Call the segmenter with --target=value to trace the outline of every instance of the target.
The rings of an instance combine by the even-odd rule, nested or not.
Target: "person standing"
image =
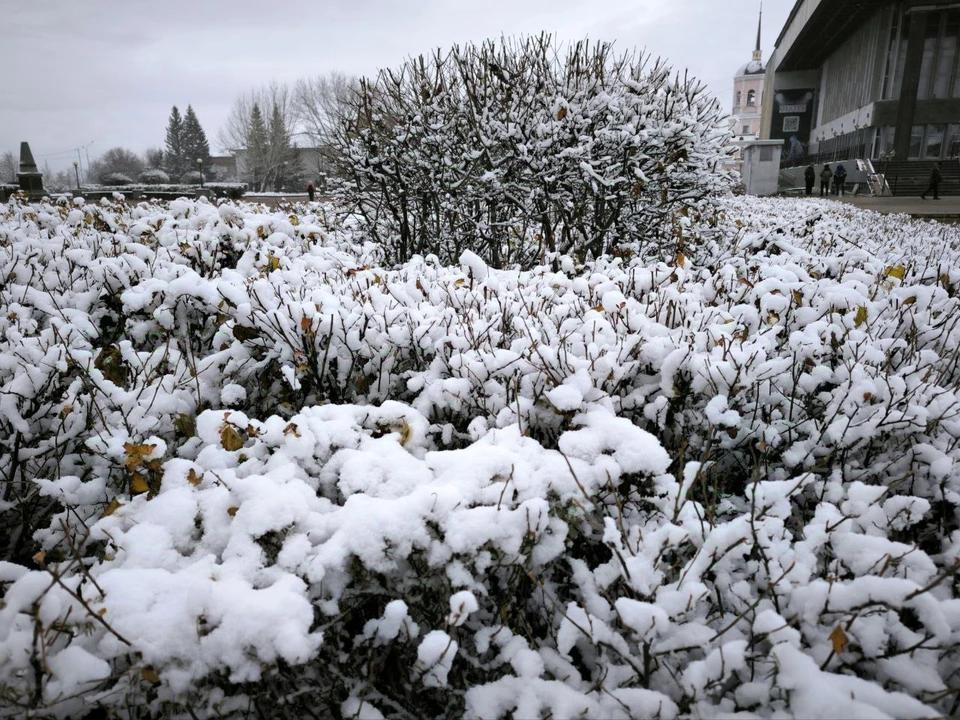
[[[847,171],[842,163],[838,165],[834,175],[835,194],[842,196],[844,195],[844,189],[847,175]]]
[[[310,202],[314,202],[315,198],[315,192],[316,194],[315,186],[310,182],[307,187],[307,192]]]
[[[826,164],[820,174],[820,178],[821,182],[820,187],[820,196],[825,198],[829,193],[833,173],[828,163]]]
[[[809,165],[805,170],[804,175],[805,182],[806,196],[811,196],[812,194],[815,183],[816,173],[815,169],[813,165]]]
[[[941,171],[942,163],[938,162],[933,168],[931,172],[929,186],[920,197],[926,201],[926,195],[932,191],[934,200],[939,200],[939,186],[942,179],[942,175]]]

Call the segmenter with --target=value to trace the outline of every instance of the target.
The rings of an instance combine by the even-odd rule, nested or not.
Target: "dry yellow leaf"
[[[405,446],[409,440],[411,436],[412,432],[410,425],[404,420],[400,433],[401,437],[400,439],[401,445]]]
[[[112,515],[121,505],[115,496],[110,502],[104,512],[102,517],[107,517]]]
[[[906,267],[901,265],[902,266],[890,266],[886,268],[884,272],[886,276],[896,278],[901,280],[905,277]]]
[[[156,670],[151,667],[147,666],[142,668],[140,672],[142,678],[146,681],[152,684],[160,684],[160,678]]]
[[[36,565],[43,566],[46,554],[44,551],[40,551],[33,556],[33,560]]]
[[[244,446],[245,440],[240,434],[234,426],[228,423],[224,423],[220,431],[221,442],[224,449],[231,451],[235,451],[240,449]]]
[[[839,654],[843,653],[846,647],[849,643],[849,639],[842,627],[839,624],[832,632],[829,637],[834,653]]]
[[[239,509],[237,506],[233,506],[229,508],[228,508],[227,512],[230,517],[234,517],[237,513]]]
[[[855,323],[857,327],[858,327],[867,321],[868,317],[868,312],[866,306],[860,306],[857,310],[855,317]]]
[[[131,482],[131,492],[138,494],[146,492],[150,489],[146,479],[138,473],[134,473]]]
[[[685,257],[682,252],[678,252],[676,258],[676,265],[682,269],[685,265]]]

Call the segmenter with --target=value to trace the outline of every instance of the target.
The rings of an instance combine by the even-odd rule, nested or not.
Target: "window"
[[[893,18],[885,68],[884,86],[882,96],[886,100],[892,100],[899,99],[904,71],[907,49],[910,21],[910,16],[898,11]]]
[[[946,154],[945,156],[947,159],[960,158],[960,124],[953,124],[948,126],[946,145]]]
[[[941,13],[933,12],[927,16],[927,24],[924,41],[918,93],[918,99],[926,99],[931,97],[931,87],[937,53],[940,27]]]
[[[750,131],[750,126],[748,125],[743,125],[742,128],[742,135],[747,135],[751,134]]]
[[[935,69],[933,83],[933,98],[946,98],[951,96],[951,89],[957,58],[958,42],[960,42],[960,11],[954,10],[944,13],[944,29],[940,43]]]
[[[940,159],[942,153],[946,126],[942,125],[927,125],[923,155],[924,159]]]
[[[884,126],[877,129],[874,142],[874,146],[873,159],[881,159],[882,154],[895,150],[894,144],[895,126]]]
[[[756,90],[749,90],[747,94],[747,106],[755,106],[756,102]]]
[[[742,92],[738,90],[736,93],[735,100],[735,109],[739,108],[741,106],[742,102]]]
[[[773,162],[773,147],[768,145],[760,146],[760,151],[759,158],[760,162]]]
[[[922,151],[925,130],[925,126],[922,125],[912,126],[909,149],[908,159],[920,159]]]

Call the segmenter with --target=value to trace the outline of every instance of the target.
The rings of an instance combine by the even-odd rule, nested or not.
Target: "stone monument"
[[[32,197],[40,196],[44,194],[42,179],[42,175],[39,171],[33,157],[28,142],[21,142],[19,171],[17,177],[21,191],[26,193]]]

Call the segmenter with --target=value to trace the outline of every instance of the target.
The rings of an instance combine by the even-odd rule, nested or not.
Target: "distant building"
[[[797,0],[779,37],[766,69],[766,92],[763,102],[762,138],[784,140],[783,165],[858,159],[911,162],[946,160],[960,156],[960,4],[955,0]]]
[[[227,182],[233,182],[237,181],[237,162],[235,157],[231,155],[225,156],[211,156],[205,170],[215,179]]]
[[[731,121],[736,150],[732,157],[733,164],[739,165],[742,158],[742,147],[748,143],[759,139],[761,128],[761,114],[766,76],[761,47],[762,23],[762,8],[757,30],[756,45],[750,61],[739,68],[734,76]]]

